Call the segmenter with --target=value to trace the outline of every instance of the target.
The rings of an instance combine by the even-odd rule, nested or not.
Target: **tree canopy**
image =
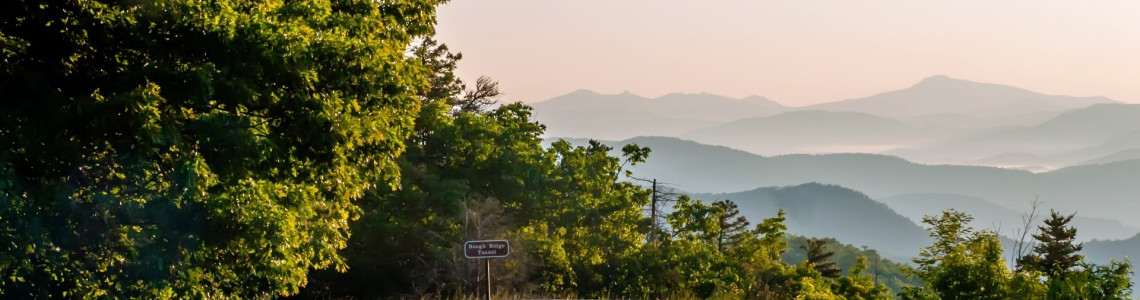
[[[347,245],[350,222],[360,214],[353,202],[374,186],[397,186],[400,172],[396,161],[412,128],[420,91],[428,88],[426,68],[403,54],[413,39],[433,33],[436,1],[105,1],[83,0],[42,2],[6,1],[0,4],[0,171],[0,263],[5,271],[0,288],[8,297],[242,298],[297,293],[310,269],[346,266],[337,251]]]

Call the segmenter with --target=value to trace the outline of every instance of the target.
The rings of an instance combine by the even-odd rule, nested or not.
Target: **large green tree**
[[[903,295],[904,299],[929,299],[933,297],[937,299],[1006,299],[1011,296],[1008,283],[1011,277],[1002,257],[1002,247],[995,233],[988,231],[976,231],[967,224],[973,219],[967,214],[950,209],[937,216],[925,216],[922,221],[929,226],[930,234],[935,240],[934,244],[920,250],[920,256],[914,259],[915,266],[914,274],[925,282],[925,286],[915,288],[905,289]]]
[[[427,87],[427,71],[404,53],[414,38],[432,33],[436,0],[385,1],[353,0],[315,1],[109,1],[79,0],[42,2],[5,1],[0,4],[0,260],[0,290],[8,297],[252,298],[294,293],[305,284],[308,270],[346,266],[338,252],[349,238],[349,221],[360,213],[354,202],[375,186],[396,187],[399,172],[397,162],[420,104],[416,96]]]

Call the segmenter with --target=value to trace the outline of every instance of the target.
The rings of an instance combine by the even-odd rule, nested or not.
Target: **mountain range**
[[[952,114],[983,117],[1008,116],[1039,112],[1059,111],[1087,106],[1099,103],[1115,103],[1116,101],[1102,97],[1076,97],[1047,95],[1015,87],[1004,85],[966,81],[939,75],[926,78],[909,88],[877,94],[868,97],[814,105],[804,108],[824,110],[860,112],[890,117],[909,117]]]
[[[839,185],[860,191],[875,199],[917,193],[936,193],[961,195],[985,199],[1001,207],[1021,211],[1037,198],[1044,202],[1044,208],[1079,212],[1084,217],[1114,220],[1133,227],[1140,227],[1140,220],[1133,217],[1140,205],[1135,198],[1140,192],[1140,160],[1070,167],[1043,173],[983,166],[931,165],[915,163],[896,157],[872,154],[783,155],[767,157],[725,147],[708,145],[669,137],[641,137],[622,141],[603,142],[618,149],[625,144],[634,143],[651,148],[652,152],[646,163],[630,167],[638,176],[672,184],[682,190],[700,193],[722,193],[752,190],[758,187],[789,186],[812,182]],[[1116,232],[1105,232],[1111,236],[1131,236],[1135,231],[1120,229]]]
[[[789,107],[759,96],[737,99],[709,94],[673,94],[651,99],[631,94],[605,95],[583,90],[534,104],[536,119],[549,127],[546,136],[620,140],[640,136],[666,136],[725,146],[767,156],[786,154],[869,153],[897,156],[919,163],[977,165],[1044,171],[1088,163],[1103,163],[1136,158],[1140,144],[1140,121],[1140,105],[1124,104],[1102,97],[1078,97],[1047,95],[1010,86],[975,82],[934,75],[908,88],[860,98],[800,107]]]
[[[548,126],[547,136],[568,137],[584,137],[604,139],[620,139],[644,135],[677,135],[700,128],[717,125],[730,120],[771,115],[789,110],[789,108],[765,98],[756,96],[739,99],[704,93],[700,94],[671,94],[651,99],[627,93],[612,95],[604,95],[585,90],[581,90],[533,104],[536,119]]]
[[[775,217],[778,210],[785,210],[788,233],[812,237],[842,237],[844,242],[878,249],[890,259],[904,262],[917,255],[919,249],[931,241],[926,231],[905,217],[896,213],[886,206],[857,191],[838,186],[813,183],[806,183],[801,185],[781,187],[766,187],[737,193],[693,194],[692,197],[708,201],[729,199],[737,204],[742,216],[757,223],[766,218]]]
[[[1046,215],[1051,208],[1065,214],[1077,213],[1072,223],[1078,230],[1077,239],[1085,243],[1085,256],[1093,263],[1107,263],[1109,259],[1140,255],[1140,220],[1133,216],[1140,206],[1140,106],[1102,98],[1046,95],[1014,87],[933,76],[907,88],[866,97],[794,108],[757,96],[737,99],[709,94],[673,94],[652,99],[629,94],[603,95],[584,90],[534,104],[536,121],[548,125],[547,139],[567,138],[579,144],[594,138],[616,149],[632,142],[652,149],[647,162],[628,167],[639,178],[658,179],[658,183],[687,192],[704,201],[730,199],[738,204],[742,214],[755,223],[785,210],[789,234],[837,238],[845,242],[879,249],[884,256],[905,263],[932,240],[920,225],[922,218],[951,208],[974,215],[973,227],[997,231],[1010,259],[1015,230],[1023,227],[1022,213],[1040,200],[1039,214]]]
[[[977,228],[988,228],[1010,236],[1015,235],[1014,230],[1023,230],[1025,221],[1032,206],[1029,202],[1020,210],[1011,209],[997,205],[985,199],[976,197],[952,194],[930,193],[916,193],[880,198],[876,199],[900,214],[907,217],[916,223],[921,223],[923,215],[934,215],[951,208],[971,213],[976,220],[970,225]],[[1070,224],[1080,229],[1079,241],[1122,239],[1127,239],[1140,232],[1140,228],[1123,224],[1118,221],[1084,216],[1080,210],[1076,211],[1060,211],[1065,214],[1076,214]],[[1050,213],[1048,209],[1035,211],[1034,226]]]

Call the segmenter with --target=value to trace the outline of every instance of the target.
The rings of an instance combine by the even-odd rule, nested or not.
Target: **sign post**
[[[464,255],[469,259],[474,259],[481,258],[485,260],[486,290],[486,299],[490,300],[491,295],[490,258],[496,258],[507,257],[510,252],[509,242],[505,240],[479,240],[475,241],[467,241],[464,245]]]

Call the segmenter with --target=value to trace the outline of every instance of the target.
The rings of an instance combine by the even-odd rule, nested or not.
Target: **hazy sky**
[[[482,74],[498,80],[509,101],[536,102],[584,88],[608,94],[627,91],[650,97],[676,92],[689,93],[706,92],[735,97],[760,95],[791,106],[849,99],[907,87],[926,77],[940,74],[967,80],[1006,84],[1049,94],[1109,97],[1119,101],[1140,103],[1140,1],[1071,1],[1049,0],[1021,1],[921,1],[905,0],[883,1],[744,1],[639,0],[605,1],[453,0],[439,9],[438,39],[464,54],[458,73],[469,81]]]

